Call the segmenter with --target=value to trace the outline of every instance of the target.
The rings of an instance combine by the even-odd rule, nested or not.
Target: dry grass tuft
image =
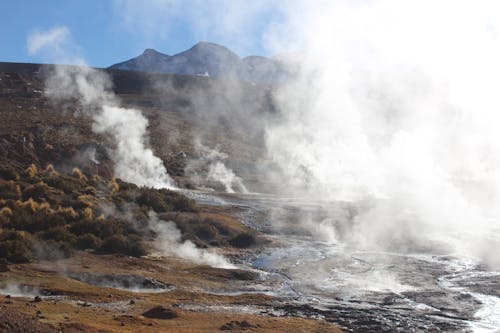
[[[37,176],[38,172],[38,168],[33,164],[32,164],[25,170],[29,177],[33,178]]]
[[[112,193],[116,193],[120,190],[120,186],[119,185],[114,178],[109,182],[109,186],[108,186],[111,192]]]
[[[88,207],[93,207],[95,203],[95,197],[91,195],[82,195],[78,196],[78,201],[82,203],[84,205]]]
[[[8,207],[2,207],[4,208],[0,209],[0,216],[9,217],[11,217],[13,213],[12,214],[12,210]]]
[[[45,175],[52,176],[58,176],[59,174],[55,169],[53,165],[52,164],[48,164],[44,170],[43,172]]]
[[[74,169],[73,167],[72,173],[73,177],[80,179],[82,181],[88,181],[88,179],[87,178],[79,168],[75,167]]]
[[[93,220],[94,218],[94,214],[92,208],[88,207],[87,207],[81,212],[83,213],[83,217],[88,218],[86,219]]]

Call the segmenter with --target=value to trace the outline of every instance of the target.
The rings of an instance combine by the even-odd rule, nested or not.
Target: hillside
[[[247,173],[242,175],[250,184],[257,181],[256,176],[248,173],[255,164],[255,157],[263,154],[263,125],[267,118],[273,115],[272,86],[248,84],[235,81],[185,75],[173,75],[114,70],[102,70],[111,77],[114,93],[120,98],[122,107],[139,108],[149,120],[149,141],[154,152],[162,159],[168,170],[181,183],[187,182],[184,172],[187,157],[195,157],[198,153],[193,146],[195,140],[199,140],[205,145],[219,150],[230,156],[227,162],[237,173]],[[100,138],[90,130],[90,120],[75,114],[79,107],[76,100],[57,107],[43,95],[43,80],[52,67],[47,65],[0,63],[2,95],[3,121],[0,125],[0,134],[8,141],[20,141],[30,136],[44,153],[30,156],[37,153],[20,150],[4,162],[26,167],[26,161],[42,166],[48,163],[64,164],[78,152],[82,152],[89,148],[95,149],[102,159],[102,164],[90,166],[75,158],[74,165],[85,170],[90,167],[96,167],[99,174],[110,175],[109,159],[102,143],[105,138]],[[50,153],[42,149],[48,144],[54,148]]]
[[[292,332],[339,331],[335,325],[320,320],[303,318],[288,312],[279,299],[252,291],[259,282],[258,273],[236,268],[225,258],[237,263],[271,240],[238,221],[237,209],[230,206],[208,205],[186,197],[183,192],[142,187],[114,178],[113,141],[107,134],[95,134],[93,122],[76,98],[57,103],[44,93],[46,78],[55,68],[49,65],[0,63],[0,223],[0,291],[2,295],[0,332],[155,332],[160,331],[195,332],[238,330],[269,332],[286,329]],[[149,121],[147,143],[161,160],[178,185],[187,188],[210,186],[223,189],[222,185],[200,176],[212,161],[207,156],[226,156],[220,160],[242,177],[247,187],[258,187],[256,160],[263,156],[262,121],[274,116],[270,86],[239,83],[236,91],[234,82],[205,77],[157,74],[115,70],[100,70],[111,78],[113,92],[126,108],[140,108]],[[249,312],[241,308],[241,304],[256,309]],[[254,121],[243,121],[249,115]],[[255,170],[241,174],[242,169]]]

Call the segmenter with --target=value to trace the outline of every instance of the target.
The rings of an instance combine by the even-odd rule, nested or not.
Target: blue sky
[[[3,14],[0,23],[0,61],[17,62],[52,62],[41,54],[29,55],[27,48],[27,39],[30,34],[51,29],[55,26],[64,26],[70,31],[72,43],[77,46],[79,55],[91,66],[102,67],[137,56],[146,48],[152,48],[171,55],[184,50],[201,40],[209,41],[222,44],[243,56],[254,54],[269,55],[265,46],[265,33],[269,26],[280,19],[280,9],[264,1],[216,0],[141,0],[45,0],[19,0],[15,1],[1,1],[0,8]]]

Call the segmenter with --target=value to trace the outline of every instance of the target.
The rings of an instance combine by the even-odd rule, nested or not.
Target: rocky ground
[[[237,270],[226,270],[194,265],[172,258],[136,258],[118,255],[106,255],[98,256],[85,252],[80,252],[65,260],[37,262],[19,265],[10,265],[8,272],[1,273],[1,280],[11,288],[3,290],[0,310],[3,315],[0,324],[0,332],[160,332],[164,331],[181,332],[249,331],[254,332],[333,332],[340,331],[336,326],[325,321],[286,314],[279,310],[282,305],[278,299],[260,294],[225,295],[223,292],[244,288],[257,278],[253,273]],[[18,318],[28,318],[20,325]],[[88,277],[96,275],[101,278],[92,280]],[[115,287],[106,287],[106,280]],[[11,296],[4,295],[10,292]]]

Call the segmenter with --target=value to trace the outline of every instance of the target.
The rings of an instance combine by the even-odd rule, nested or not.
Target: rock
[[[236,236],[229,240],[229,244],[234,247],[241,248],[247,248],[252,246],[256,244],[256,241],[255,236],[249,233],[243,233]]]
[[[231,321],[223,325],[218,329],[222,330],[244,330],[256,327],[252,325],[245,320],[241,321]]]
[[[85,307],[89,307],[92,305],[90,304],[85,301],[77,301],[76,305],[77,304],[79,306]]]
[[[129,303],[129,305],[134,305],[136,302],[134,300],[130,300]]]
[[[162,306],[157,306],[143,313],[143,316],[148,318],[157,319],[172,319],[178,317],[178,315],[174,310],[166,308]]]
[[[42,302],[42,300],[40,296],[35,296],[33,300],[33,302]]]

